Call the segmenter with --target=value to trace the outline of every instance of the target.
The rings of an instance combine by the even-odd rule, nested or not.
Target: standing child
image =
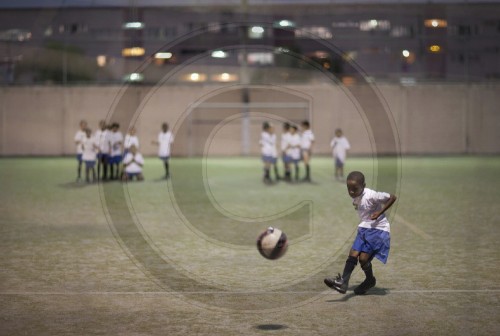
[[[306,120],[301,123],[302,133],[301,138],[301,142],[302,158],[304,162],[306,173],[304,180],[306,182],[311,182],[310,171],[310,161],[312,153],[312,148],[315,140],[313,132],[310,129],[310,122]]]
[[[286,155],[286,151],[288,147],[288,143],[290,135],[290,125],[288,122],[284,122],[286,123],[283,123],[283,131],[281,135],[281,143],[280,141],[281,146],[282,158],[284,169],[284,180],[288,182],[291,181],[291,177],[290,164],[291,159]]]
[[[395,195],[384,192],[378,192],[365,187],[365,177],[361,172],[353,171],[348,175],[346,183],[349,195],[352,197],[354,207],[358,213],[361,222],[358,226],[358,232],[347,259],[342,276],[339,274],[335,279],[329,278],[324,279],[325,284],[343,294],[347,291],[350,277],[359,259],[361,267],[365,274],[366,278],[359,286],[354,289],[354,293],[357,295],[365,294],[369,289],[375,286],[376,280],[373,274],[371,261],[375,257],[385,264],[387,262],[390,246],[390,224],[385,215],[385,213],[393,204],[397,199]]]
[[[99,151],[97,161],[97,176],[102,180],[107,180],[108,164],[109,159],[110,155],[110,147],[111,149],[110,141],[109,132],[106,124],[104,120],[100,120],[99,123],[99,129],[95,133],[94,137],[99,145]]]
[[[343,168],[345,163],[346,158],[346,154],[350,147],[349,141],[347,139],[343,134],[342,130],[339,127],[335,132],[335,136],[332,140],[330,145],[333,151],[333,156],[335,163],[335,178],[339,181],[343,181],[344,172]]]
[[[301,147],[300,149],[301,142],[301,138],[298,132],[298,127],[295,125],[290,125],[290,134],[288,140],[288,145],[286,153],[289,162],[293,163],[295,168],[295,181],[298,181],[299,177],[299,163],[301,159]]]
[[[98,150],[99,152],[99,147],[95,137],[92,137],[92,131],[88,128],[85,130],[86,136],[82,144],[82,159],[85,164],[85,172],[86,182],[90,184],[90,170],[92,173],[92,182],[96,182],[96,174],[95,167],[97,156]]]
[[[118,179],[120,175],[119,168],[122,160],[122,156],[123,134],[119,131],[120,125],[117,123],[113,123],[111,128],[110,141],[111,148],[110,159],[110,171],[111,179]]]
[[[124,154],[123,152],[124,157],[129,151],[131,146],[134,145],[138,150],[139,148],[139,140],[136,134],[136,130],[134,126],[131,126],[129,130],[125,136],[124,143]]]
[[[163,161],[165,170],[165,179],[169,179],[170,175],[169,168],[169,161],[171,153],[171,145],[174,141],[174,137],[171,131],[169,131],[169,126],[167,123],[163,123],[161,127],[161,131],[158,135],[157,141],[153,141],[153,143],[159,146],[158,150],[158,154],[159,158]]]
[[[144,178],[142,172],[142,168],[144,164],[144,159],[142,155],[137,151],[137,147],[135,145],[131,145],[128,152],[125,156],[123,161],[124,169],[124,173],[122,177],[122,181],[127,181],[131,180],[135,177],[138,181],[142,181]]]
[[[276,164],[277,160],[276,140],[276,136],[274,133],[274,129],[273,125],[267,122],[263,122],[263,130],[260,141],[262,158],[264,165],[264,176],[263,181],[267,184],[271,184],[272,180],[270,176],[270,169],[273,164],[275,169],[276,178],[278,179]]]
[[[77,167],[77,181],[80,181],[81,179],[82,156],[83,149],[82,148],[82,144],[86,137],[86,133],[85,131],[87,127],[87,123],[85,120],[81,120],[79,124],[80,129],[76,132],[74,139],[76,146],[76,151],[77,155],[76,156],[78,164]]]

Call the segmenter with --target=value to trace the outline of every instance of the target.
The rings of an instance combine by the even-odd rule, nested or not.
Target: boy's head
[[[290,131],[293,135],[294,134],[298,131],[298,127],[295,125],[291,125],[290,127]]]
[[[338,137],[342,136],[343,134],[342,130],[339,128],[338,127],[335,131],[335,135]]]
[[[131,145],[129,149],[129,150],[134,156],[137,152],[137,147],[135,145]]]
[[[120,126],[119,124],[115,122],[115,123],[112,124],[112,130],[113,132],[117,132],[118,131]]]
[[[136,130],[135,127],[132,126],[129,130],[129,134],[133,136],[134,135],[136,134]]]
[[[89,137],[90,139],[92,132],[90,128],[86,128],[85,131],[85,133],[88,139]]]
[[[264,122],[262,127],[263,131],[270,133],[273,133],[274,129],[273,124],[268,122]]]
[[[85,131],[88,125],[86,121],[85,120],[81,120],[79,124],[81,130],[84,131]]]
[[[169,127],[168,123],[163,123],[161,127],[163,132],[166,133],[168,131]]]
[[[310,128],[310,124],[309,121],[305,120],[301,123],[301,125],[302,129],[307,130],[311,129]]]
[[[353,198],[360,196],[363,192],[366,185],[365,184],[365,179],[364,174],[358,171],[354,171],[350,173],[349,173],[346,180],[347,187],[349,195]]]
[[[106,124],[105,120],[100,120],[99,123],[99,127],[101,130],[105,130],[106,128]]]
[[[286,122],[284,123],[283,124],[283,130],[284,132],[288,132],[290,129],[290,123]]]

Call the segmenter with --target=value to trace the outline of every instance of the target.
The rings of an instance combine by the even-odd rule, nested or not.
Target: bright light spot
[[[438,45],[433,45],[429,47],[429,50],[432,52],[436,53],[440,51],[441,49],[442,48]]]
[[[136,82],[142,81],[144,79],[144,75],[139,73],[130,73],[124,77],[125,81]]]
[[[104,55],[100,55],[96,57],[96,61],[98,66],[100,67],[104,67],[106,65],[107,61],[106,56]]]
[[[431,24],[433,27],[438,27],[439,25],[438,21],[437,20],[433,20],[432,19]]]
[[[255,34],[263,34],[264,32],[264,28],[259,26],[254,26],[251,28],[251,32]]]
[[[378,25],[378,21],[376,20],[370,20],[370,24],[372,27],[376,27]]]
[[[214,58],[224,58],[228,57],[228,56],[227,52],[225,52],[221,50],[216,50],[212,52],[211,56]]]
[[[407,50],[403,50],[402,53],[402,55],[406,58],[410,56],[410,52]]]
[[[199,81],[200,79],[200,74],[198,73],[192,73],[190,76],[190,80],[195,81]]]
[[[220,77],[221,77],[221,80],[226,81],[230,79],[230,75],[227,73],[222,73]]]
[[[127,22],[123,24],[123,28],[126,29],[141,29],[145,26],[143,22]]]
[[[122,56],[127,57],[139,56],[143,56],[145,53],[145,49],[141,47],[135,47],[131,48],[124,48],[122,51]]]
[[[168,52],[160,52],[156,53],[154,57],[157,59],[170,59],[172,57],[172,53]]]
[[[279,26],[284,27],[293,27],[294,25],[295,24],[291,21],[287,20],[282,20],[280,21],[279,22]]]

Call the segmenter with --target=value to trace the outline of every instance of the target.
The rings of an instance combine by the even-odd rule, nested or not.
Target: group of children
[[[260,140],[262,159],[264,165],[264,183],[269,184],[273,183],[271,176],[271,167],[274,171],[274,176],[276,181],[283,180],[288,182],[292,182],[292,165],[294,169],[293,181],[311,182],[311,168],[310,164],[315,137],[311,130],[309,121],[305,120],[301,123],[301,131],[299,134],[299,127],[286,121],[283,125],[283,130],[280,143],[281,153],[284,169],[284,176],[281,178],[277,165],[278,161],[277,140],[273,124],[264,121]],[[335,176],[337,180],[343,180],[343,168],[345,161],[347,151],[351,148],[347,139],[343,134],[341,129],[337,129],[331,143],[335,164]],[[299,176],[300,168],[299,163],[303,160],[305,171],[305,175],[301,180]]]
[[[106,124],[104,120],[100,120],[98,130],[93,133],[84,119],[80,123],[80,128],[76,133],[74,139],[76,145],[78,166],[77,167],[77,181],[82,181],[81,174],[83,163],[85,166],[85,180],[87,183],[94,182],[98,179],[102,181],[117,180],[127,181],[135,179],[141,182],[144,178],[142,171],[144,163],[144,159],[142,155],[139,151],[140,145],[139,140],[136,134],[136,129],[132,126],[124,137],[120,130],[120,125],[117,123]],[[165,178],[169,178],[170,174],[169,169],[170,148],[174,138],[170,131],[167,123],[163,123],[162,128],[156,140],[152,142],[159,147],[158,154],[159,158],[163,161],[165,169]]]

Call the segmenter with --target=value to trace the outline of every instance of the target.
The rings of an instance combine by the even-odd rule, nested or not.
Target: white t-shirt
[[[361,195],[353,199],[353,205],[358,213],[361,223],[357,226],[365,228],[372,228],[390,232],[390,224],[384,213],[375,220],[372,220],[370,217],[373,213],[380,210],[383,206],[390,198],[390,194],[385,192],[379,192],[372,190],[366,187]]]
[[[138,164],[136,163],[140,163],[142,166],[144,163],[144,159],[141,153],[136,153],[135,156],[130,152],[125,155],[123,162],[123,164],[127,166],[125,166],[125,172],[128,173],[141,173],[142,171],[142,167]],[[133,161],[133,160],[136,162],[131,163],[129,163]]]
[[[276,158],[277,157],[276,140],[276,135],[264,131],[264,132],[261,133],[261,138],[260,142],[261,148],[261,152],[263,156],[268,156]]]
[[[350,145],[346,137],[344,136],[340,136],[342,137],[334,137],[332,140],[330,145],[333,151],[333,153],[332,153],[334,157],[342,162],[345,162],[346,156],[346,151],[350,149]]]
[[[280,146],[281,144],[281,149],[284,153],[285,152],[288,146],[289,136],[290,138],[290,133],[288,132],[281,134],[281,141]]]
[[[158,152],[158,156],[161,157],[170,157],[170,151],[171,143],[173,143],[174,137],[172,133],[173,132],[167,131],[166,133],[162,132],[159,133],[158,138],[159,147]]]
[[[111,156],[118,156],[122,154],[122,148],[121,144],[123,144],[123,137],[122,133],[118,131],[116,132],[111,131],[110,134],[111,152]]]
[[[311,130],[307,130],[303,132],[301,138],[301,148],[305,150],[307,150],[311,149],[312,144],[314,141],[315,140],[314,135]]]
[[[138,150],[139,146],[139,140],[137,136],[135,135],[126,134],[124,141],[124,148],[128,150],[133,144]]]
[[[98,149],[98,144],[95,139],[95,137],[86,138],[83,140],[82,145],[82,151],[83,149],[82,156],[82,160],[85,161],[96,161]]]
[[[74,140],[75,142],[79,142],[80,143],[76,144],[76,150],[77,154],[82,154],[83,151],[82,146],[83,141],[86,139],[86,133],[83,131],[82,130],[78,130],[75,135]]]
[[[104,131],[99,129],[95,132],[94,138],[99,145],[99,149],[101,153],[108,154],[109,154],[110,150],[110,141],[109,136],[110,132],[106,129]]]
[[[289,147],[286,151],[286,154],[290,157],[295,160],[299,160],[301,157],[301,148],[300,150],[301,139],[300,135],[297,133],[293,134],[290,134],[288,139],[288,143]]]

